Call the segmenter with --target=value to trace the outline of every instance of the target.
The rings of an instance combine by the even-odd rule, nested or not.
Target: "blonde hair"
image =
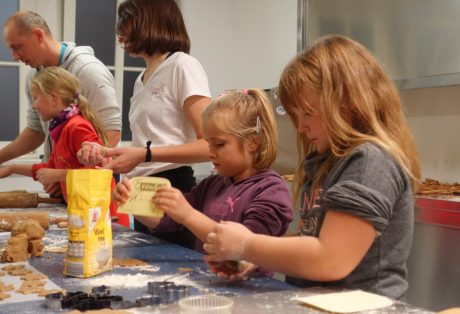
[[[72,103],[79,105],[80,114],[93,125],[97,133],[105,145],[107,144],[107,138],[104,132],[104,130],[96,114],[92,109],[86,98],[82,95],[79,94],[80,86],[78,79],[72,74],[64,69],[54,66],[47,67],[37,72],[31,81],[31,86],[38,88],[40,92],[46,95],[57,94],[61,99],[64,105],[68,106]]]
[[[410,178],[413,191],[417,187],[421,174],[419,157],[415,142],[407,124],[398,92],[393,82],[386,74],[370,51],[358,43],[344,36],[330,35],[320,39],[309,48],[297,55],[284,69],[279,85],[279,94],[282,103],[296,126],[294,108],[311,111],[306,90],[317,92],[320,97],[320,114],[323,118],[331,145],[331,154],[313,179],[314,184],[319,185],[333,165],[335,160],[350,153],[355,147],[365,142],[371,142],[381,147],[390,153]],[[295,175],[294,193],[296,200],[302,187],[306,179],[302,164],[303,158],[314,150],[304,135],[298,133],[299,165]]]
[[[264,92],[258,89],[250,89],[241,91],[230,91],[212,101],[210,105],[203,111],[202,116],[203,125],[209,120],[214,120],[219,129],[234,136],[240,143],[244,143],[253,140],[259,145],[257,154],[253,165],[256,170],[263,170],[269,168],[274,161],[276,157],[278,142],[278,135],[276,123],[270,101]]]

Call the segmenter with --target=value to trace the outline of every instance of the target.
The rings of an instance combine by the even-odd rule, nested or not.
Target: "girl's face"
[[[230,177],[236,182],[243,180],[257,173],[257,170],[253,168],[254,158],[257,149],[257,145],[254,143],[240,143],[235,137],[228,133],[221,131],[213,121],[208,121],[207,123],[203,123],[203,131],[206,139],[209,145],[210,158],[218,174],[223,176]]]
[[[313,111],[306,108],[296,108],[294,112],[298,126],[297,127],[299,133],[305,135],[310,143],[314,146],[317,152],[321,154],[327,151],[330,147],[330,143],[329,139],[323,119],[320,115],[320,99],[317,93],[313,92],[309,89],[309,104]]]
[[[118,35],[118,42],[121,48],[126,51],[125,49],[126,45],[126,39],[123,35],[119,34]],[[140,57],[142,57],[142,55],[137,53],[129,52],[126,53],[131,57],[135,58]]]
[[[62,109],[59,105],[59,103],[56,96],[49,95],[43,94],[36,86],[32,86],[30,90],[33,102],[31,107],[36,110],[39,116],[42,121],[46,121],[50,120],[56,116]]]

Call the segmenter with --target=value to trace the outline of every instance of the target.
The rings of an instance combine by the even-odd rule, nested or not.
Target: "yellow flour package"
[[[68,171],[66,179],[68,203],[68,245],[67,252],[64,262],[64,274],[71,276],[84,278],[94,276],[101,273],[112,270],[112,234],[110,214],[112,171],[103,169],[77,169]]]

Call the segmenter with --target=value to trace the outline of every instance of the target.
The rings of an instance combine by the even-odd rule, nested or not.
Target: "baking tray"
[[[14,290],[5,292],[11,295],[10,297],[2,301],[0,301],[0,305],[10,303],[24,302],[28,301],[45,300],[45,296],[39,296],[36,294],[25,294],[14,292],[19,289],[23,280],[20,279],[21,276],[12,276],[8,274],[3,275],[5,276],[0,276],[0,280],[6,285],[13,284],[15,289]],[[43,274],[27,262],[19,262],[17,263],[0,263],[0,269],[5,266],[16,265],[25,265],[25,268],[32,270],[33,274]],[[44,288],[45,290],[58,289],[62,289],[58,286],[47,277],[46,282]]]

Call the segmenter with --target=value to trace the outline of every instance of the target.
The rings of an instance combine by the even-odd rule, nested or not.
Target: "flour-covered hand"
[[[204,245],[204,249],[210,254],[206,257],[206,261],[210,262],[214,261],[237,260],[245,259],[245,256],[248,244],[254,234],[242,224],[229,221],[225,221],[215,225],[213,232],[209,233],[206,239],[206,243]]]
[[[77,153],[77,158],[81,164],[88,166],[95,166],[100,164],[104,161],[106,152],[111,149],[97,143],[85,141],[81,145],[81,149]]]
[[[208,266],[209,266],[210,270],[218,276],[232,281],[243,280],[248,279],[251,273],[257,269],[257,265],[246,261],[240,260],[242,261],[233,261],[211,262],[207,262]]]

